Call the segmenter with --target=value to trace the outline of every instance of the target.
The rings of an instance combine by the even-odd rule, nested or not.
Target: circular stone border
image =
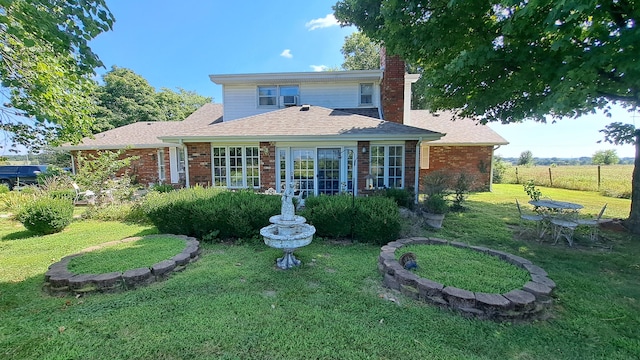
[[[378,268],[383,277],[383,286],[397,290],[408,297],[441,307],[456,310],[464,316],[497,321],[505,321],[539,319],[545,319],[545,310],[550,308],[553,303],[551,295],[556,285],[554,281],[549,278],[545,270],[526,259],[512,254],[479,246],[472,246],[463,243],[435,238],[414,237],[405,239],[399,239],[381,247],[378,264]],[[404,246],[417,244],[426,245],[448,245],[456,247],[469,249],[497,257],[511,264],[527,270],[530,274],[531,280],[520,289],[514,289],[504,294],[473,292],[467,290],[445,285],[419,276],[414,273],[403,268],[395,257],[395,252]]]
[[[118,292],[133,289],[166,279],[174,272],[182,271],[190,263],[198,260],[201,251],[199,242],[195,238],[182,235],[164,234],[157,234],[161,236],[172,236],[185,240],[186,245],[182,252],[169,259],[155,264],[149,268],[140,268],[128,270],[124,273],[116,272],[97,274],[73,274],[68,269],[68,265],[71,259],[102,248],[118,244],[140,240],[142,237],[134,237],[105,243],[85,249],[79,253],[63,257],[61,260],[51,265],[45,275],[45,282],[43,287],[50,295],[71,294],[83,294],[96,292],[105,293]]]

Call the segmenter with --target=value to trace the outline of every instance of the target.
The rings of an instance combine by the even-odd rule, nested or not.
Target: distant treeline
[[[534,157],[533,159],[535,165],[542,165],[547,166],[556,165],[560,166],[567,165],[592,165],[592,157],[566,158],[560,158],[556,157],[548,158],[540,158]],[[620,162],[618,164],[634,164],[634,157],[623,157],[625,158],[620,158]],[[519,158],[509,157],[511,158],[502,158],[503,161],[516,165],[518,164]]]

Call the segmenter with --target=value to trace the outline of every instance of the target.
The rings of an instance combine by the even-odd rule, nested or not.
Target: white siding
[[[334,83],[324,82],[304,82],[299,85],[299,105],[307,104],[329,108],[359,108],[359,82]],[[278,108],[268,107],[265,108],[257,106],[257,85],[225,85],[223,89],[224,109],[224,120],[227,121],[268,112]],[[373,107],[379,107],[379,98],[380,91],[379,84],[374,83]],[[262,85],[279,85],[277,84],[259,84]]]

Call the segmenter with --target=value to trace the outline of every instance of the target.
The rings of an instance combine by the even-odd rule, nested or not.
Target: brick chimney
[[[384,120],[402,124],[404,119],[405,97],[405,63],[398,55],[387,55],[385,47],[381,47],[380,54],[381,69],[383,70],[383,78],[381,86],[381,104]]]

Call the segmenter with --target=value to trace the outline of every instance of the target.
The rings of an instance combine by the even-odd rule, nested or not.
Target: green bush
[[[157,184],[153,186],[152,185],[151,190],[154,191],[164,193],[174,191],[175,189],[172,185],[168,184]]]
[[[116,221],[132,223],[149,223],[149,220],[142,210],[140,205],[135,202],[126,201],[119,203],[110,203],[97,206],[88,207],[82,215],[82,219],[90,219],[104,221]]]
[[[73,201],[74,200],[76,195],[74,190],[72,189],[66,189],[64,190],[57,190],[49,191],[48,194],[50,198],[57,199],[64,199],[69,201]]]
[[[338,195],[334,196],[325,196],[311,197],[307,199],[305,209],[301,214],[307,218],[308,222],[316,227],[316,234],[321,237],[340,238],[350,236],[353,232],[353,240],[367,243],[382,244],[395,240],[399,236],[401,225],[398,207],[392,199],[382,196],[360,197],[353,198],[345,195]]]
[[[395,201],[397,205],[406,208],[411,209],[415,206],[415,201],[414,194],[412,190],[396,188],[388,188],[384,190],[382,195]]]
[[[0,194],[2,194],[9,193],[10,192],[9,188],[7,184],[0,184]]]
[[[60,232],[71,223],[73,216],[73,203],[65,199],[55,199],[46,197],[42,197],[24,206],[18,215],[18,220],[30,231],[40,234],[50,234]]]
[[[182,189],[168,193],[147,194],[141,207],[145,214],[160,231],[164,233],[182,234],[196,237],[202,239],[209,239],[213,238],[212,234],[221,239],[245,239],[258,238],[260,228],[269,225],[268,217],[279,214],[281,197],[277,196],[257,194],[250,191],[229,192],[212,189],[192,188]]]
[[[352,227],[355,210],[352,204],[354,200],[351,195],[336,195],[332,196],[324,195],[308,197],[305,201],[305,208],[300,214],[306,218],[308,222],[316,227],[316,236],[335,238],[351,237],[352,233]]]

